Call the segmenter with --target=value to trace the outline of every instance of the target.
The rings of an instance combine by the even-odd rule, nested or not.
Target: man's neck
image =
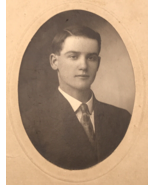
[[[85,103],[91,98],[92,94],[92,93],[91,89],[80,90],[74,89],[76,90],[73,89],[69,90],[71,89],[66,89],[60,86],[61,89],[68,94],[74,98],[80,101],[81,102]]]

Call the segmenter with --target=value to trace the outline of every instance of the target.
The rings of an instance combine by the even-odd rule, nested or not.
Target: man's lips
[[[84,75],[75,75],[75,77],[77,77],[88,78],[89,76],[90,75],[86,75],[82,74]]]

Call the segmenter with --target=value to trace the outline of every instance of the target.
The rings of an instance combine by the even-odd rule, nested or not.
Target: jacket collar
[[[53,95],[48,101],[49,106],[50,116],[56,119],[67,119],[67,118],[69,119],[72,114],[76,114],[75,113],[72,107],[66,98],[64,98],[64,96],[57,90],[56,90]],[[100,109],[102,103],[97,100],[93,92],[93,103],[94,115],[95,117],[99,115],[104,115],[104,110],[102,109]],[[60,116],[61,114],[61,118]]]
[[[75,113],[77,111],[80,106],[83,102],[80,101],[71,96],[65,92],[59,87],[58,88],[59,92],[67,99],[74,111]],[[92,114],[93,110],[93,96],[94,98],[93,94],[93,92],[91,97],[86,103],[88,107],[90,114]]]

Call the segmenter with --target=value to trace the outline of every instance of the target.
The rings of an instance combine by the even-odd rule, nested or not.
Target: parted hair
[[[93,39],[97,40],[99,48],[99,52],[100,52],[101,46],[101,38],[99,33],[86,26],[78,25],[72,25],[74,26],[70,26],[65,28],[57,33],[53,39],[52,44],[52,53],[59,55],[62,49],[63,42],[64,42],[67,37],[74,36],[80,36]]]

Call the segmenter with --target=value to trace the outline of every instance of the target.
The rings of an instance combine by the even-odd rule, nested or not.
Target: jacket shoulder
[[[127,110],[117,107],[116,106],[101,102],[97,100],[96,99],[95,107],[94,111],[95,111],[96,116],[101,117],[102,117],[103,121],[107,123],[107,127],[115,129],[115,128],[122,130],[127,130],[128,127],[131,119],[131,115]]]
[[[117,107],[113,105],[98,101],[97,99],[95,105],[96,107],[97,105],[97,109],[100,109],[102,113],[107,114],[116,115],[120,115],[121,113],[122,117],[124,114],[124,117],[131,117],[131,114],[126,110],[122,108]]]

